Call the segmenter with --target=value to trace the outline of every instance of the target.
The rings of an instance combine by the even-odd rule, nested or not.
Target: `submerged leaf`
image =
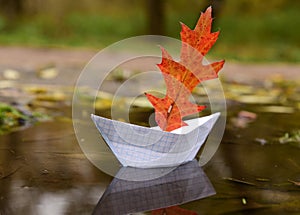
[[[57,77],[59,73],[59,72],[56,67],[52,66],[50,66],[45,68],[44,68],[37,71],[37,76],[42,79],[53,79]]]
[[[3,76],[5,79],[12,80],[16,80],[20,78],[21,76],[19,71],[11,69],[7,69],[3,71]]]
[[[262,112],[277,113],[285,113],[289,114],[290,113],[294,113],[294,109],[293,107],[283,106],[277,106],[274,105],[270,106],[263,106],[258,108],[259,111]]]
[[[278,139],[280,143],[284,144],[285,143],[300,143],[300,130],[295,130],[289,133],[286,133],[281,137]]]
[[[238,114],[238,116],[231,119],[231,121],[235,127],[240,128],[245,128],[247,127],[249,123],[254,122],[252,121],[256,120],[257,116],[256,114],[251,112],[245,111],[240,111]]]
[[[300,186],[300,181],[298,181],[288,180],[288,181],[297,186]]]

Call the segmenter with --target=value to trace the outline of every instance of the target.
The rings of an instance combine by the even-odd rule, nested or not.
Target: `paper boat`
[[[179,165],[185,163],[194,159],[198,151],[205,141],[209,133],[220,115],[220,113],[215,113],[211,115],[185,121],[189,125],[169,132],[162,131],[159,127],[145,127],[113,120],[91,114],[91,117],[102,136],[114,154],[123,166],[127,166],[141,168],[170,167]]]

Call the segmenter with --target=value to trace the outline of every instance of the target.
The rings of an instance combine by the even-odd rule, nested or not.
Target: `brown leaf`
[[[288,181],[297,186],[300,186],[300,181],[298,181],[288,180]]]

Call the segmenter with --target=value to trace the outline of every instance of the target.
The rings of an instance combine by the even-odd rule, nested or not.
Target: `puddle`
[[[73,132],[72,122],[56,121],[51,122],[44,122],[24,130],[0,136],[0,214],[86,214],[90,214],[110,181],[111,177],[101,172],[92,165],[89,162],[82,153]]]
[[[260,98],[251,95],[259,93],[251,88],[245,87],[240,91],[233,87],[234,95],[228,103],[228,122],[222,143],[213,158],[203,169],[214,187],[216,194],[207,198],[187,203],[180,206],[185,210],[195,211],[199,214],[300,214],[300,155],[299,143],[280,142],[280,138],[300,128],[299,98],[297,94],[288,90],[290,96],[285,99],[277,91],[270,95],[270,99],[254,103],[256,99],[266,98],[260,90]],[[55,106],[50,112],[54,117],[52,121],[38,123],[28,128],[0,136],[0,214],[86,214],[91,214],[105,190],[112,181],[112,177],[100,171],[89,162],[82,153],[75,137],[70,116],[70,107],[59,108]],[[143,124],[151,113],[148,107],[138,108],[130,114],[130,118],[138,124]],[[244,127],[237,126],[232,119],[244,120]],[[107,109],[100,109],[96,111],[105,116],[109,116]],[[51,100],[44,97],[38,101]],[[44,102],[35,105],[43,106]],[[240,93],[237,97],[237,92],[242,92],[245,96]]]

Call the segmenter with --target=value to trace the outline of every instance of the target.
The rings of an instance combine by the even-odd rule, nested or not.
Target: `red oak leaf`
[[[209,7],[204,14],[202,13],[194,30],[189,29],[188,27],[182,24],[181,38],[182,44],[179,62],[174,61],[167,51],[162,48],[162,61],[158,66],[162,73],[165,81],[167,90],[165,98],[159,98],[147,93],[145,93],[149,101],[151,102],[155,109],[155,119],[160,128],[165,131],[171,131],[180,127],[187,125],[182,119],[184,117],[192,114],[197,113],[205,108],[205,106],[199,106],[191,102],[190,103],[191,92],[200,82],[218,77],[218,73],[223,66],[224,61],[217,62],[210,64],[203,65],[203,57],[217,40],[219,32],[211,33],[211,26],[212,22],[211,13],[211,7]]]
[[[193,211],[181,208],[177,206],[172,206],[172,207],[161,209],[155,210],[151,212],[151,215],[197,215],[197,213]]]

